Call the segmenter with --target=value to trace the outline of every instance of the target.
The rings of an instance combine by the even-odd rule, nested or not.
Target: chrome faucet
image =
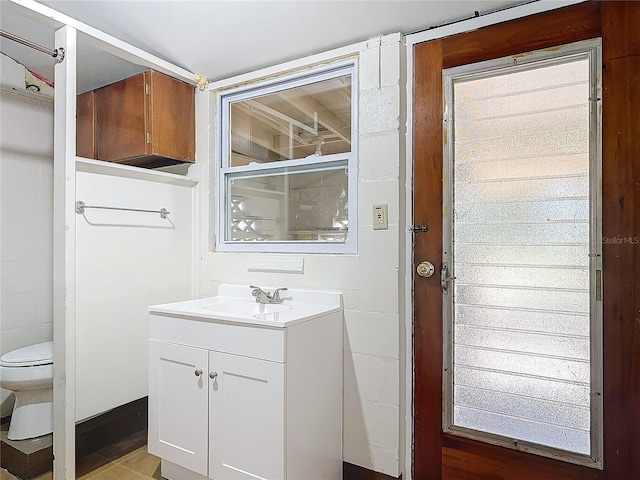
[[[286,300],[292,300],[292,297],[281,297],[280,294],[281,291],[285,291],[288,289],[285,287],[275,289],[272,294],[267,293],[259,287],[253,285],[249,287],[252,288],[252,294],[256,299],[256,303],[269,304],[279,304]]]

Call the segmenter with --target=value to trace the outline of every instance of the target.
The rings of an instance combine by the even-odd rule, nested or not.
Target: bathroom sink
[[[248,286],[227,284],[218,286],[218,296],[150,306],[149,310],[151,314],[168,315],[179,318],[194,319],[202,321],[218,321],[245,325],[249,324],[266,326],[278,328],[284,328],[341,310],[342,306],[342,298],[340,292],[318,291],[299,289],[289,289],[286,294],[290,298],[279,304],[257,303],[252,293],[253,289]]]
[[[264,304],[252,302],[229,300],[224,300],[204,306],[201,308],[215,312],[236,315],[242,317],[249,317],[261,315],[270,315],[290,310],[292,310],[292,306],[284,304]]]

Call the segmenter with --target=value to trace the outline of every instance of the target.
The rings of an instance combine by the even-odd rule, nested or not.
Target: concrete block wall
[[[404,298],[404,276],[401,253],[404,240],[405,225],[403,184],[404,146],[403,114],[401,100],[404,90],[402,75],[403,45],[399,33],[367,41],[356,52],[359,58],[358,175],[358,225],[358,253],[354,255],[304,254],[304,274],[294,274],[248,271],[247,266],[252,260],[269,254],[212,252],[212,240],[207,234],[202,237],[203,248],[199,295],[203,297],[216,295],[218,285],[228,283],[338,290],[344,294],[345,322],[344,351],[344,461],[393,476],[399,476],[404,465],[402,441],[404,418],[401,390],[401,325],[403,321],[401,303]],[[373,230],[372,207],[376,204],[388,204],[389,230]],[[213,222],[214,207],[203,202],[203,230]],[[210,170],[214,172],[217,159],[211,154]],[[215,183],[212,176],[211,198],[215,198]],[[212,135],[211,146],[218,140]]]
[[[18,92],[3,89],[0,94],[1,111],[0,164],[0,253],[1,267],[0,290],[0,354],[28,345],[52,340],[52,316],[53,154],[53,104],[51,100],[24,91]],[[11,413],[13,394],[2,389],[0,415],[4,417]]]

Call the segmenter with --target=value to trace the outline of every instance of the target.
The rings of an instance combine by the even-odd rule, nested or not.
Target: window
[[[448,432],[593,466],[601,465],[602,434],[601,413],[602,394],[601,308],[600,293],[601,247],[599,120],[596,100],[599,96],[599,42],[591,40],[553,50],[450,69],[444,72],[447,133],[453,140],[446,155],[445,210],[453,213],[445,219],[444,262],[454,286],[445,290],[445,402],[444,427]]]
[[[219,102],[220,162],[217,179],[218,197],[217,249],[223,251],[298,252],[356,253],[357,214],[356,113],[357,97],[356,66],[353,62],[335,65],[285,79],[221,93]]]

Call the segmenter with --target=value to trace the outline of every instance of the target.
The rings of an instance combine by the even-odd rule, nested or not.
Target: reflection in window
[[[292,241],[297,240],[339,242],[344,242],[348,229],[348,176],[344,165],[316,171],[285,174],[281,173],[249,178],[237,177],[230,177],[230,187],[229,216],[231,220],[229,236],[233,241]]]
[[[311,155],[326,155],[350,152],[351,148],[351,77],[347,75],[331,79],[231,103],[231,166],[247,165],[252,162],[262,163],[305,158]]]
[[[218,188],[220,205],[218,231],[218,249],[225,250],[336,252],[355,252],[357,229],[350,229],[355,223],[355,205],[357,184],[353,138],[355,112],[352,106],[356,101],[354,90],[355,64],[351,62],[261,86],[253,86],[220,97],[221,162]]]

